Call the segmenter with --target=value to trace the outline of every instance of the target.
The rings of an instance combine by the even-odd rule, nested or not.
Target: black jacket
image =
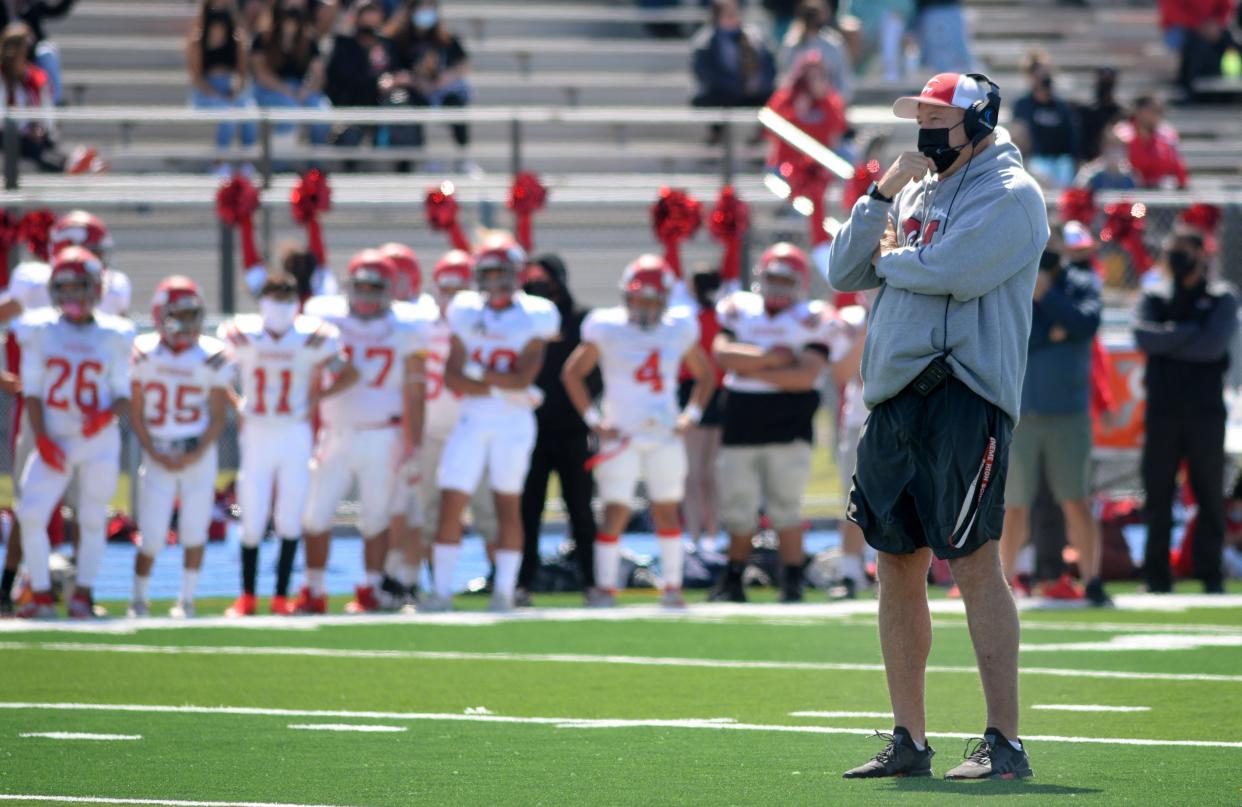
[[[1145,382],[1148,415],[1225,415],[1223,392],[1224,376],[1229,364],[1229,350],[1238,326],[1238,303],[1234,291],[1227,284],[1206,282],[1189,289],[1169,285],[1143,295],[1136,310],[1134,332],[1136,346],[1148,355]]]
[[[379,79],[383,74],[394,70],[396,66],[396,56],[390,41],[381,37],[369,48],[364,48],[354,36],[337,36],[334,41],[332,53],[327,66],[325,92],[334,106],[380,106]]]
[[[19,21],[26,23],[30,27],[36,45],[44,39],[43,20],[47,18],[59,18],[68,13],[77,0],[19,0],[16,4],[16,14],[10,15],[9,4],[0,0],[0,30],[12,22]],[[30,58],[33,62],[33,53]]]
[[[581,341],[580,334],[582,321],[590,310],[577,307],[569,290],[566,267],[556,255],[543,255],[536,259],[560,288],[560,295],[554,301],[561,315],[560,340],[548,343],[544,362],[535,382],[545,395],[544,403],[536,410],[539,440],[585,435],[589,430],[568,398],[560,378],[562,369],[569,356]],[[587,378],[588,388],[594,398],[602,389],[602,382],[598,369]]]

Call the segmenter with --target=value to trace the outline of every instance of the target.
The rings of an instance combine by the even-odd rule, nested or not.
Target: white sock
[[[519,550],[497,549],[495,555],[494,592],[506,598],[512,597],[515,591],[522,554]]]
[[[313,569],[307,568],[305,574],[305,582],[312,596],[323,596],[326,592],[326,586],[325,579],[326,573],[324,569]]]
[[[365,576],[366,582],[366,586],[371,588],[374,590],[378,590],[382,585],[384,576],[382,572],[367,571]]]
[[[404,564],[404,551],[397,549],[389,549],[386,554],[384,566],[384,574],[391,578],[400,580],[401,574],[401,570]]]
[[[914,740],[911,737],[911,743],[915,746],[917,750],[921,752],[925,750],[925,746],[924,744]]]
[[[681,589],[683,580],[684,552],[682,540],[682,533],[661,534],[658,541],[660,550],[661,568],[665,589]]]
[[[594,548],[596,587],[605,591],[616,592],[620,557],[620,544],[618,538],[611,536],[601,536],[595,541]],[[608,540],[599,540],[604,537]]]
[[[433,547],[433,586],[435,594],[439,597],[447,599],[452,596],[454,575],[460,550],[460,544],[446,544],[436,543]]]
[[[1008,740],[1009,744],[1017,751],[1022,751],[1023,749],[1021,742],[1016,740]]]
[[[148,598],[150,580],[150,576],[143,576],[135,575],[133,582],[133,593],[132,600],[135,602],[146,602]]]
[[[857,584],[862,584],[865,580],[865,569],[862,555],[849,553],[846,553],[841,556],[840,564],[841,576],[844,579],[851,579]]]
[[[398,573],[398,579],[404,586],[409,587],[418,584],[419,580],[419,565],[409,564],[403,562],[400,566]]]
[[[195,595],[199,574],[199,570],[195,569],[183,569],[181,585],[180,600],[184,603],[188,603],[193,601]]]

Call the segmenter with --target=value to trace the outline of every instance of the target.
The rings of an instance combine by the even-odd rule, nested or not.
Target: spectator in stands
[[[1034,308],[1019,421],[1013,432],[1005,491],[1005,512],[1000,551],[1006,579],[1013,579],[1016,557],[1029,538],[1031,515],[1042,462],[1052,494],[1064,512],[1068,542],[1078,551],[1081,578],[1086,581],[1085,596],[1093,606],[1111,605],[1099,578],[1100,536],[1092,508],[1089,472],[1092,441],[1092,424],[1089,408],[1092,341],[1100,325],[1102,309],[1098,279],[1093,272],[1064,266],[1057,252],[1044,252],[1034,291]]]
[[[199,11],[186,43],[187,66],[191,83],[191,102],[196,109],[241,109],[254,107],[253,95],[247,83],[245,65],[245,38],[232,0],[201,0]],[[239,132],[242,146],[251,146],[257,141],[257,123],[223,122],[217,127],[216,146],[221,150],[228,149]]]
[[[266,18],[271,13],[272,0],[239,0],[239,17],[243,29],[248,32],[253,32],[261,29]]]
[[[720,272],[703,266],[691,276],[691,285],[694,298],[692,310],[698,320],[700,343],[716,374],[716,388],[698,423],[688,427],[683,436],[687,454],[688,466],[682,512],[686,537],[697,543],[714,539],[719,533],[720,496],[717,469],[722,433],[721,386],[724,374],[712,354],[712,346],[720,328],[715,304],[721,289]],[[682,367],[679,376],[678,400],[679,412],[688,404],[694,384],[693,377],[686,367]]]
[[[974,69],[975,64],[970,45],[970,39],[964,12],[960,0],[917,0],[915,24],[918,35],[921,65],[936,73],[947,72],[967,72]]]
[[[333,34],[334,30],[343,10],[351,5],[352,0],[342,3],[337,0],[309,0],[309,18],[312,22],[317,38],[321,40]]]
[[[771,37],[772,41],[781,42],[785,39],[801,3],[797,0],[762,0],[761,5],[770,15],[772,24]]]
[[[844,41],[839,32],[828,25],[828,10],[823,0],[806,0],[798,6],[796,15],[785,36],[779,55],[779,65],[781,73],[788,73],[801,55],[813,51],[819,53],[830,84],[846,105],[853,98],[853,67]]]
[[[71,11],[77,0],[0,0],[0,31],[13,22],[24,22],[30,29],[35,63],[47,74],[54,105],[63,104],[61,63],[59,51],[55,44],[44,37],[43,20],[63,17]]]
[[[874,54],[879,53],[883,78],[891,83],[901,80],[904,69],[903,44],[907,27],[915,9],[914,0],[852,0],[848,8],[849,13],[858,19],[861,26],[862,41],[864,54],[859,67],[864,69]]]
[[[0,37],[0,78],[4,85],[4,97],[10,107],[51,111],[53,103],[50,84],[46,73],[29,61],[31,30],[24,22],[14,22],[7,26]],[[28,120],[19,124],[20,155],[24,158],[34,161],[42,171],[53,172],[82,173],[102,169],[94,149],[77,148],[72,155],[66,156],[58,147],[53,137],[54,125],[50,116],[42,120]]]
[[[1153,94],[1145,94],[1135,99],[1131,118],[1118,124],[1113,128],[1119,140],[1127,146],[1129,162],[1139,186],[1145,188],[1185,188],[1188,180],[1187,170],[1179,149],[1179,138],[1175,129],[1163,119],[1164,106],[1161,100]]]
[[[471,103],[472,90],[468,77],[470,64],[468,54],[457,36],[446,26],[437,0],[406,0],[389,21],[384,33],[393,42],[400,70],[381,83],[381,90],[392,93],[390,103],[403,104],[419,107],[464,107]],[[465,123],[451,124],[452,137],[460,152],[467,149],[470,142],[470,129]],[[394,134],[394,142],[420,146],[424,143],[422,126],[410,127],[404,139]],[[457,170],[467,172],[477,170],[463,155],[459,157]]]
[[[1095,160],[1100,156],[1102,148],[1101,142],[1104,133],[1111,129],[1124,113],[1124,109],[1115,99],[1115,90],[1117,78],[1116,69],[1109,67],[1101,67],[1096,69],[1093,98],[1092,102],[1077,107],[1081,128],[1083,160]]]
[[[1227,26],[1236,0],[1158,0],[1161,27],[1165,46],[1175,54],[1182,55],[1187,32],[1199,30],[1205,23],[1213,23],[1222,28]]]
[[[1206,593],[1223,593],[1221,554],[1225,525],[1224,492],[1226,410],[1222,383],[1229,364],[1229,348],[1238,327],[1238,301],[1232,288],[1210,280],[1203,238],[1197,231],[1177,230],[1166,239],[1161,262],[1168,279],[1162,286],[1145,292],[1133,317],[1136,346],[1148,356],[1144,380],[1146,395],[1145,436],[1142,465],[1148,531],[1145,558],[1145,573],[1148,591],[1164,594],[1172,590],[1169,556],[1171,516],[1179,467],[1186,465],[1189,484],[1199,508],[1193,544],[1194,574],[1202,581]]]
[[[322,91],[324,80],[324,67],[317,41],[317,31],[309,16],[306,0],[277,0],[267,23],[253,38],[251,53],[255,100],[261,108],[308,108],[329,109],[331,105]],[[311,124],[308,128],[311,143],[319,145],[326,143],[331,127],[327,122]],[[277,134],[290,135],[295,129],[294,124],[281,124],[276,127]]]
[[[1101,139],[1102,149],[1100,156],[1083,166],[1075,179],[1074,186],[1088,188],[1096,192],[1104,190],[1131,190],[1138,186],[1127,158],[1127,148],[1111,129],[1104,132]]]
[[[762,107],[773,91],[775,82],[775,62],[759,31],[743,26],[741,11],[736,0],[713,0],[709,24],[703,27],[692,40],[693,51],[692,67],[697,89],[691,104],[696,107]],[[718,142],[723,132],[722,127],[712,126],[709,142]]]
[[[1220,100],[1230,100],[1238,95],[1236,90],[1210,90],[1196,85],[1201,79],[1221,78],[1225,73],[1226,56],[1232,53],[1235,60],[1242,47],[1237,38],[1227,25],[1223,25],[1213,18],[1203,21],[1196,29],[1186,31],[1179,65],[1178,80],[1186,99],[1193,102],[1210,102]]]
[[[558,255],[544,254],[530,263],[523,275],[523,291],[553,301],[560,313],[561,330],[560,339],[548,343],[543,362],[535,383],[545,394],[544,403],[536,410],[537,434],[521,501],[525,545],[518,578],[516,604],[528,606],[540,565],[538,542],[550,475],[554,471],[558,478],[574,544],[573,556],[577,563],[584,592],[594,586],[594,546],[596,526],[591,508],[592,478],[585,465],[591,453],[588,443],[590,431],[565,392],[560,376],[565,362],[580,342],[581,323],[589,311],[577,306],[568,288],[566,267]],[[603,389],[598,368],[586,380],[593,397]]]
[[[769,101],[768,106],[817,141],[831,148],[835,147],[848,128],[843,101],[831,85],[825,65],[818,51],[807,51],[799,58]],[[803,153],[775,135],[770,135],[771,145],[768,160],[769,169],[775,169],[785,162],[799,164],[805,160]]]
[[[1013,108],[1013,120],[1016,130],[1015,135],[1023,144],[1028,170],[1046,183],[1058,188],[1070,186],[1082,156],[1080,129],[1077,113],[1070,103],[1055,93],[1052,65],[1046,53],[1034,49],[1024,59],[1023,70],[1029,80],[1030,92],[1016,101]]]
[[[326,94],[334,106],[378,107],[381,103],[380,79],[391,74],[398,68],[393,44],[379,33],[384,21],[383,9],[376,0],[363,0],[352,7],[353,29],[351,34],[340,34],[335,36],[331,56],[327,64]],[[367,133],[373,138],[377,130],[374,126],[349,125],[338,131],[335,140],[336,145],[356,146]]]

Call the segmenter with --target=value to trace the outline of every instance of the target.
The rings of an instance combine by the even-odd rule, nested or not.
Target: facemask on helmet
[[[200,298],[190,295],[183,295],[162,306],[160,320],[157,324],[162,337],[166,343],[175,350],[184,350],[195,344],[202,331],[205,314]]]
[[[391,292],[388,281],[381,271],[364,267],[355,271],[350,275],[347,294],[351,313],[356,317],[367,319],[379,317],[388,311],[391,303]]]
[[[796,269],[780,263],[776,263],[763,268],[759,274],[755,284],[755,291],[763,298],[766,308],[770,311],[779,311],[791,306],[800,298],[802,290],[802,279]]]
[[[64,273],[53,276],[49,288],[49,293],[53,306],[59,310],[71,321],[82,322],[90,319],[98,299],[98,286],[87,276],[70,273]]]
[[[476,266],[475,271],[476,280],[479,292],[493,301],[504,302],[511,298],[517,289],[517,272],[512,264],[497,261],[483,264]]]

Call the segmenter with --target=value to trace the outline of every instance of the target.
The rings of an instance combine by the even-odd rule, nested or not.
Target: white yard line
[[[348,807],[348,805],[324,805],[269,802],[213,801],[166,799],[119,798],[96,796],[74,796],[15,794],[0,793],[0,801],[42,802],[81,804],[128,805],[158,805],[162,807]]]
[[[322,723],[312,724],[290,724],[286,727],[293,730],[309,730],[343,732],[379,733],[398,733],[408,731],[407,727],[386,725],[364,724]]]
[[[23,738],[42,738],[62,740],[118,741],[125,741],[142,740],[142,735],[63,732],[27,732],[17,735]]]
[[[766,669],[775,670],[883,672],[883,664],[713,659],[612,655],[550,654],[487,652],[379,650],[265,646],[200,646],[51,642],[0,642],[0,650],[47,650],[51,651],[183,655],[293,656],[302,657],[447,661],[486,661],[589,664],[726,669]],[[1242,683],[1242,675],[1113,671],[1058,668],[1020,667],[1021,674],[1076,678],[1221,682]],[[977,668],[970,666],[932,666],[926,668],[929,673],[977,675]]]
[[[1039,704],[1030,706],[1031,710],[1081,712],[1100,712],[1131,713],[1150,712],[1152,707],[1144,706],[1121,706],[1090,704]]]
[[[558,728],[591,729],[639,728],[645,727],[708,730],[868,736],[874,733],[869,729],[807,725],[756,724],[732,722],[722,718],[693,719],[601,719],[438,713],[279,709],[254,707],[141,705],[137,704],[33,703],[0,703],[0,708],[21,709],[176,714],[371,719],[387,720],[496,723],[552,726]],[[1022,741],[1160,747],[1194,747],[1242,749],[1242,742],[1171,739],[1086,737],[1053,735],[1025,735]],[[954,732],[927,732],[928,736],[953,739],[972,739],[976,734]]]
[[[1191,650],[1210,647],[1225,648],[1242,647],[1242,634],[1226,635],[1214,635],[1175,633],[1164,632],[1115,635],[1104,641],[1044,643],[1023,643],[1020,650],[1028,652],[1128,652],[1174,651]]]
[[[883,711],[797,711],[789,713],[789,716],[796,717],[821,718],[861,718],[892,719],[892,713]]]

